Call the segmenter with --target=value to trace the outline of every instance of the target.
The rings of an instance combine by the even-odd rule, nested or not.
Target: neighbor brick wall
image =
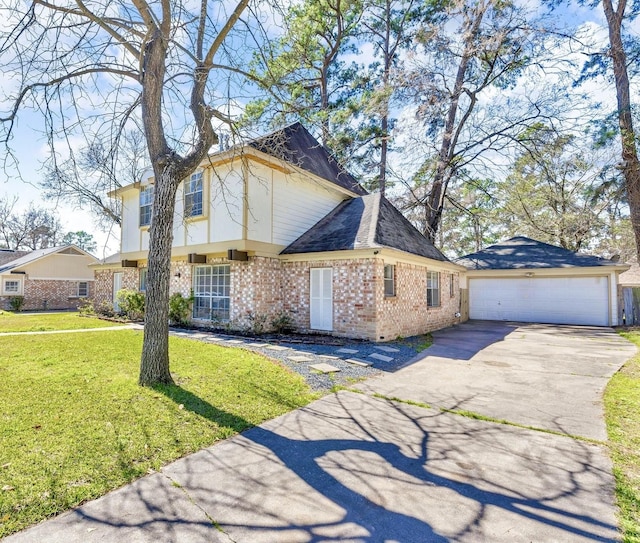
[[[77,309],[86,299],[91,297],[95,289],[94,281],[87,281],[89,290],[87,298],[81,298],[77,297],[77,287],[78,281],[50,280],[39,280],[25,279],[23,293],[24,301],[23,310],[66,309]],[[0,297],[0,305],[6,309],[10,309],[10,296]]]
[[[393,340],[400,336],[407,337],[418,335],[446,327],[459,322],[459,318],[455,316],[459,309],[459,275],[440,271],[440,307],[427,307],[427,271],[439,271],[431,268],[404,263],[397,263],[395,267],[396,277],[395,282],[396,296],[385,298],[384,293],[384,284],[381,280],[377,284],[377,302],[380,309],[378,316],[377,340]],[[383,277],[385,263],[381,260],[377,260],[376,277]],[[454,296],[450,297],[450,282],[453,278],[454,284]]]

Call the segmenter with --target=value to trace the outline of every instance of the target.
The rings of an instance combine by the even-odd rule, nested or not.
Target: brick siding
[[[77,297],[77,291],[78,281],[25,279],[23,289],[24,304],[22,310],[45,310],[76,309],[88,299],[92,297],[95,290],[94,281],[87,281],[88,285],[88,297]],[[0,299],[0,306],[7,310],[10,309],[11,296],[2,296]]]
[[[455,315],[459,310],[459,275],[441,272],[440,279],[441,305],[436,308],[426,308],[426,267],[403,263],[396,264],[396,297],[384,298],[384,261],[379,258],[347,259],[306,262],[283,262],[276,258],[252,257],[246,262],[214,258],[207,259],[207,264],[229,264],[231,295],[229,329],[250,329],[254,318],[261,319],[268,331],[272,319],[281,312],[289,314],[299,332],[310,332],[310,268],[333,268],[333,335],[379,341],[392,340],[400,336],[408,337],[448,326],[460,321]],[[112,302],[113,271],[123,271],[123,288],[137,289],[139,285],[138,270],[133,267],[113,270],[97,270],[96,275],[95,300]],[[170,293],[179,292],[186,296],[191,293],[193,265],[183,261],[172,261]],[[454,281],[454,296],[450,298],[449,283],[452,277]]]

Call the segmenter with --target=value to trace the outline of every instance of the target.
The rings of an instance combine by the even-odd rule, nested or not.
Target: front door
[[[311,268],[310,273],[310,328],[314,330],[333,331],[333,326],[332,280],[333,276],[333,268]]]
[[[119,306],[117,302],[117,294],[122,288],[122,280],[123,272],[115,272],[113,275],[113,307],[115,312],[119,312],[120,310]]]

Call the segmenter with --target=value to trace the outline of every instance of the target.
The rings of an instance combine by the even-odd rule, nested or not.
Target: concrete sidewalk
[[[328,541],[373,542],[559,542],[615,541],[618,537],[610,462],[602,446],[578,439],[468,418],[414,405],[351,392],[339,392],[167,466],[163,470],[58,517],[6,539],[7,543],[182,542],[313,542]],[[468,346],[479,328],[453,328],[442,343],[436,336],[436,354],[449,340],[451,349],[462,344],[469,363],[496,344],[527,339],[516,329],[486,331],[493,339],[474,353]],[[392,375],[368,381],[391,387],[397,376],[399,394],[408,383],[425,399],[439,390],[430,380],[428,368],[434,363],[427,350],[424,359]],[[631,350],[626,343],[614,343],[613,332],[605,330],[602,338],[591,345],[581,332],[558,327],[546,344],[551,345],[559,335],[571,338],[580,349],[587,340],[595,373],[597,354],[608,355],[612,347],[621,365]],[[523,404],[534,402],[544,381],[533,381],[520,399]],[[494,402],[500,402],[499,387],[490,391]],[[540,349],[541,358],[548,358],[549,349]],[[593,422],[597,428],[602,419],[601,411]],[[449,359],[457,369],[461,358]],[[547,372],[548,380],[559,372]]]

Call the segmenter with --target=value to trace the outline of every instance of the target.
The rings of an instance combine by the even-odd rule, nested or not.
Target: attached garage
[[[627,265],[590,255],[585,255],[523,237],[515,237],[462,258],[457,261],[468,269],[467,280],[469,307],[469,318],[474,319],[580,325],[611,326],[618,324],[617,298],[617,282],[620,273],[628,269]]]

